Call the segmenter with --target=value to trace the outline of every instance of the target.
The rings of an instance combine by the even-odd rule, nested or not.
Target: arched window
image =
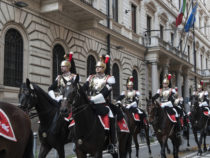
[[[136,90],[138,90],[138,74],[136,70],[133,70],[132,75],[134,79],[134,84],[133,88]]]
[[[97,73],[95,71],[96,61],[94,57],[95,56],[89,55],[87,61],[87,77],[92,74],[93,74]]]
[[[23,39],[20,33],[15,29],[9,29],[6,34],[5,36],[5,40],[4,59],[4,85],[9,86],[19,87],[23,80]]]
[[[112,74],[115,78],[115,84],[113,86],[113,99],[117,99],[119,97],[120,93],[120,74],[118,65],[115,63],[114,62],[112,69]]]
[[[63,59],[64,61],[64,57],[65,53],[64,49],[60,44],[56,44],[53,49],[53,83],[55,79],[56,79],[57,75],[61,75],[61,72],[60,65],[62,61]]]

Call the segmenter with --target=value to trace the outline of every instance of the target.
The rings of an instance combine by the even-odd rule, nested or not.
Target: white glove
[[[52,99],[56,100],[55,94],[53,90],[50,90],[48,93],[48,94]]]
[[[54,99],[58,102],[63,99],[63,95],[61,95],[57,97]]]

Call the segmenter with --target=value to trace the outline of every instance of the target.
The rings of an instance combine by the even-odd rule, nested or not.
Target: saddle
[[[176,113],[172,108],[166,107],[165,108],[166,112],[168,117],[171,122],[176,123],[177,121],[175,115],[176,117]]]

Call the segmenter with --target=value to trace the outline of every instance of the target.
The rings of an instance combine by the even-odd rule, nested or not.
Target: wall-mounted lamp
[[[125,11],[125,15],[126,14],[132,10],[130,10],[126,9]]]
[[[16,1],[15,0],[14,5],[18,7],[23,8],[28,6],[28,4],[22,1]]]

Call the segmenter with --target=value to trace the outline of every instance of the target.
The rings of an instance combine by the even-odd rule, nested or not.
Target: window
[[[112,0],[112,9],[113,17],[114,21],[118,22],[118,0]]]
[[[23,40],[21,34],[15,29],[9,29],[6,34],[5,36],[5,40],[4,59],[4,85],[7,86],[19,87],[23,80]]]
[[[147,15],[147,35],[149,40],[149,44],[151,44],[151,17]]]
[[[164,29],[163,25],[160,25],[160,39],[163,40],[163,29]]]
[[[199,31],[201,28],[201,17],[199,17]]]
[[[117,99],[119,97],[120,93],[120,79],[119,68],[117,64],[115,63],[114,62],[112,70],[112,74],[115,78],[115,84],[113,86],[113,99]]]
[[[87,61],[87,77],[92,74],[93,74],[97,73],[95,71],[96,61],[94,57],[95,56],[89,55]]]
[[[206,57],[206,69],[208,69],[208,59]]]
[[[134,90],[138,90],[138,74],[136,70],[133,70],[132,75],[134,79],[134,87],[133,85]]]
[[[136,34],[136,6],[132,4],[131,7],[132,11],[131,15],[132,13],[132,29]]]
[[[180,50],[182,54],[182,43],[183,41],[181,39],[180,44]]]
[[[171,44],[173,47],[174,43],[174,33],[171,33]]]
[[[59,44],[56,44],[53,49],[53,83],[54,81],[58,75],[61,75],[61,70],[60,65],[61,63],[64,59],[65,52],[63,47]]]

